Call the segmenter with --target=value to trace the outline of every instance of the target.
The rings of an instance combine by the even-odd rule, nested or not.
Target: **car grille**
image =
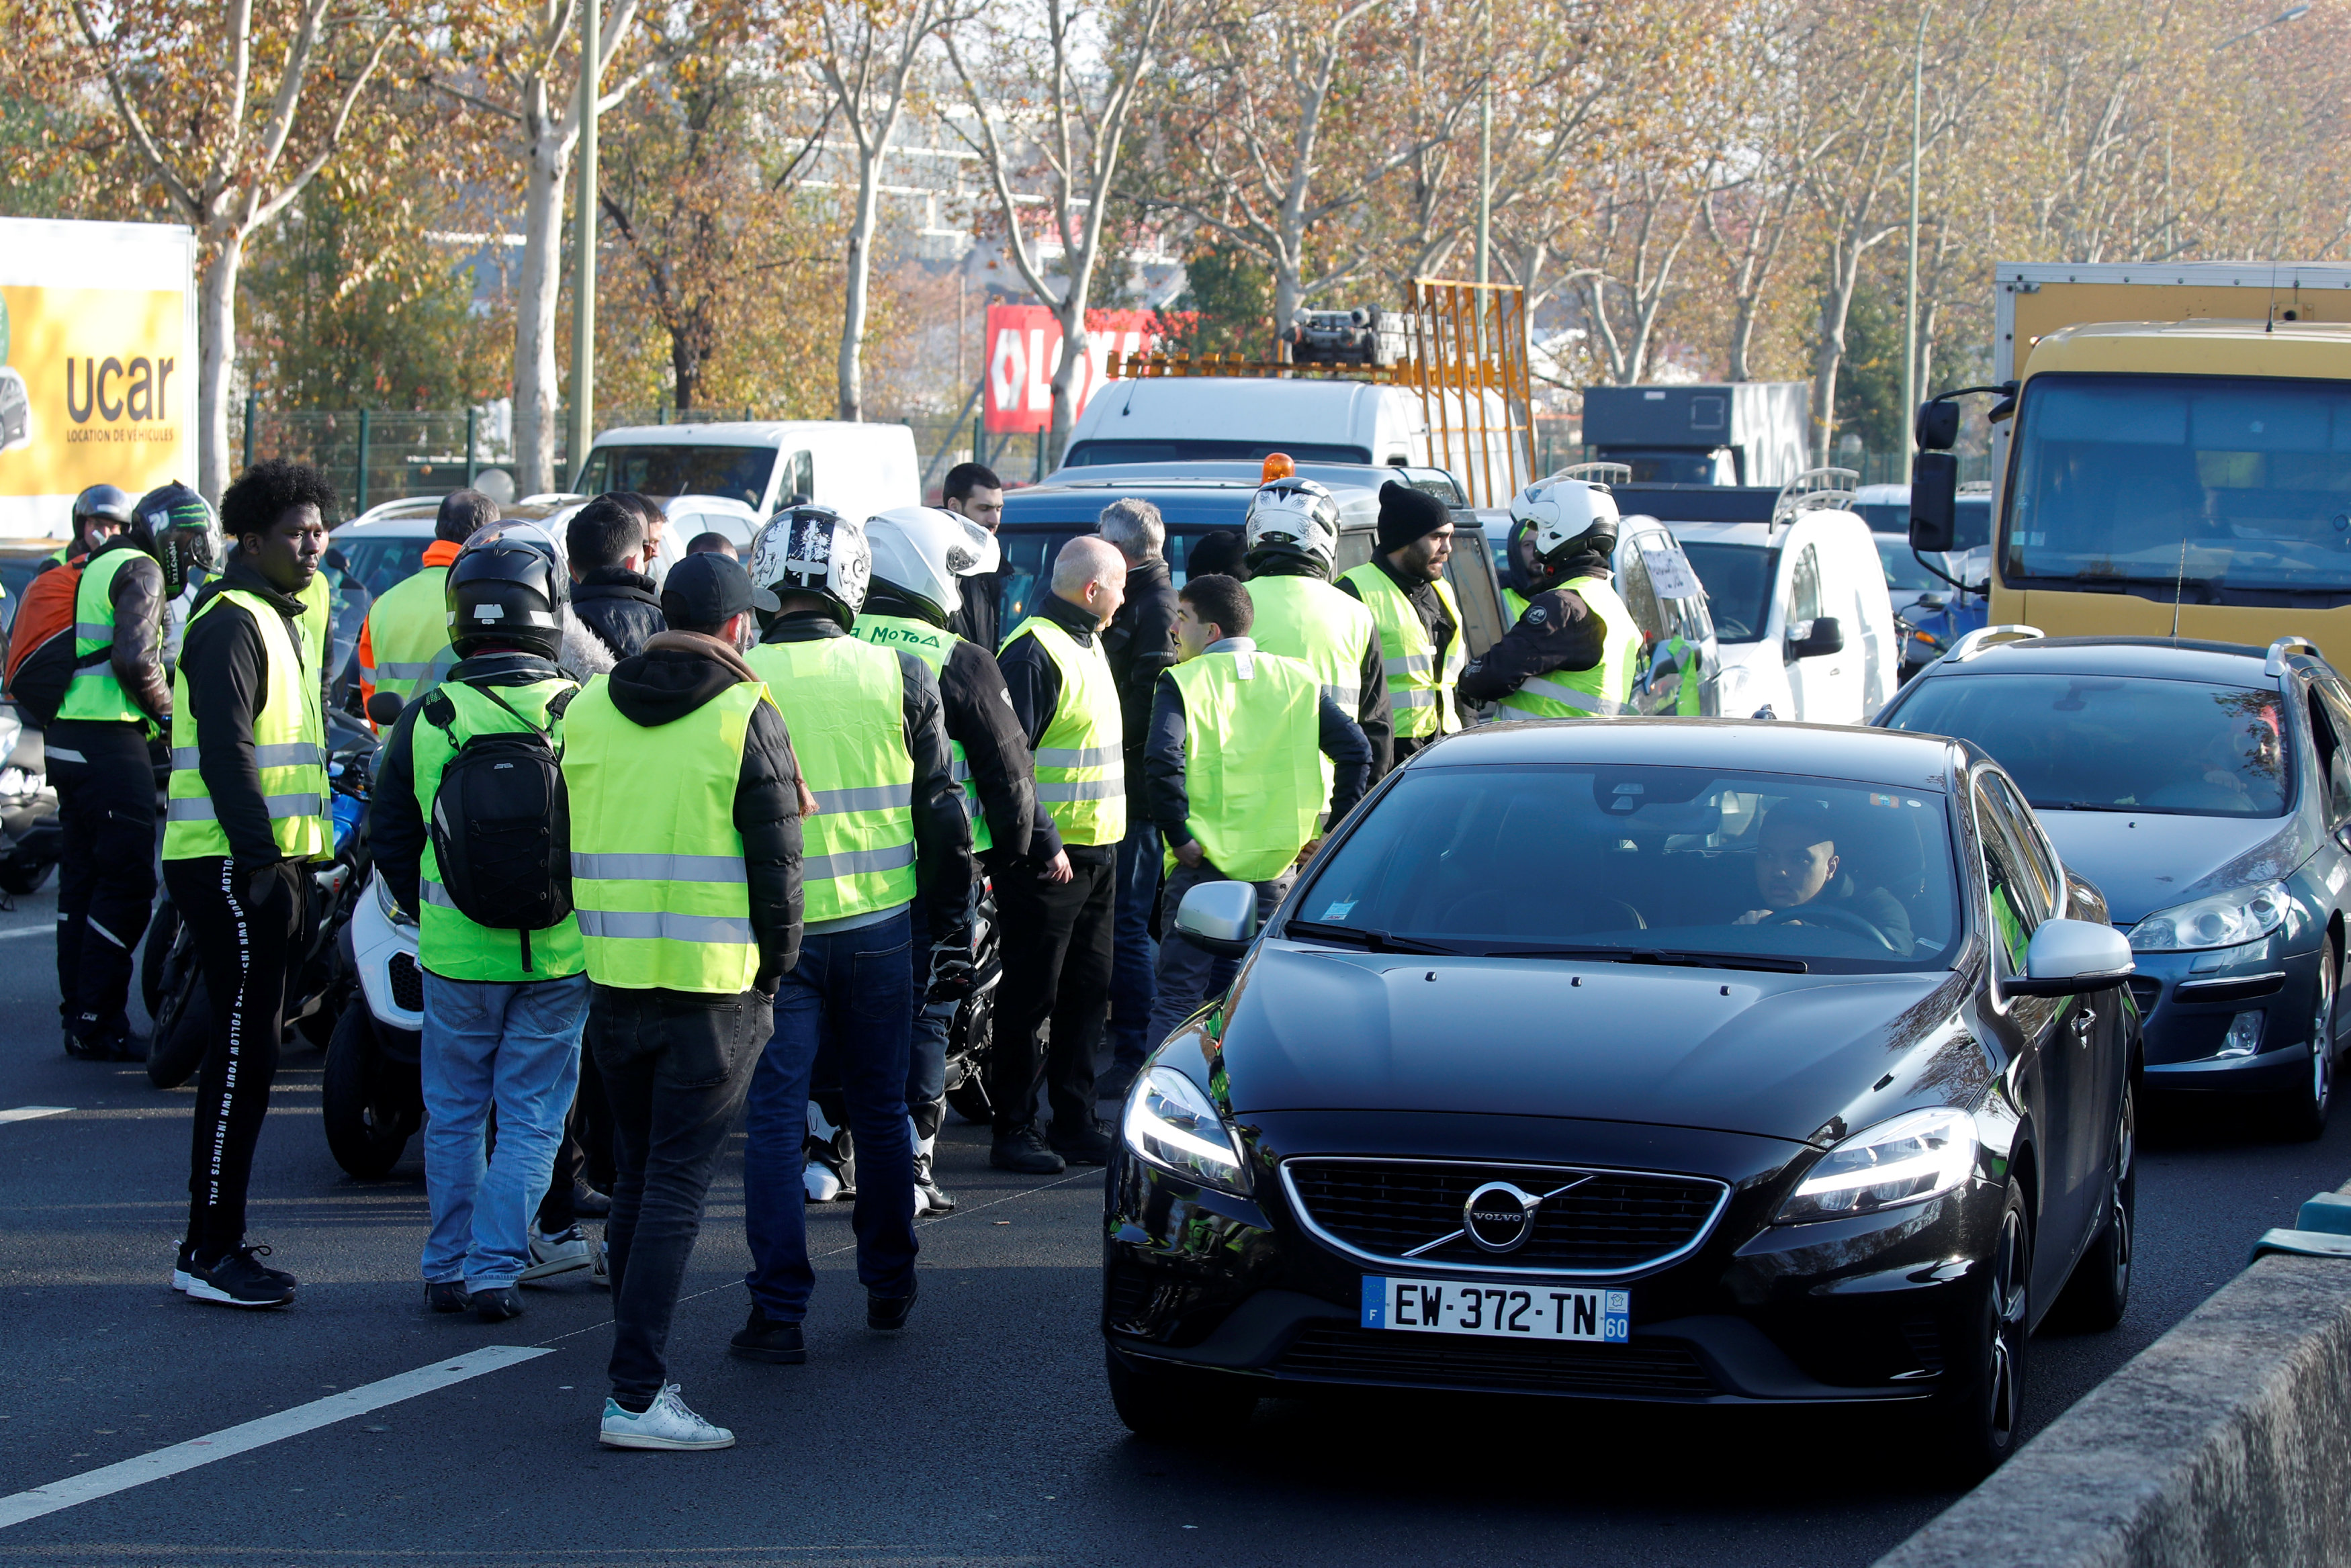
[[[1680,1345],[1605,1345],[1495,1342],[1473,1338],[1333,1326],[1302,1331],[1275,1365],[1276,1373],[1301,1377],[1399,1385],[1601,1396],[1703,1398],[1719,1392],[1718,1385],[1688,1348]]]
[[[1281,1167],[1293,1195],[1311,1225],[1354,1250],[1384,1260],[1421,1266],[1453,1263],[1533,1271],[1626,1272],[1656,1262],[1694,1244],[1708,1228],[1729,1189],[1720,1182],[1700,1179],[1553,1167],[1301,1158]],[[1461,1228],[1463,1208],[1472,1191],[1489,1181],[1504,1180],[1538,1194],[1552,1192],[1581,1175],[1588,1179],[1541,1204],[1528,1241],[1510,1253],[1489,1252],[1465,1236],[1407,1259],[1403,1256]]]
[[[405,1012],[423,1012],[423,992],[422,974],[415,959],[404,951],[394,953],[388,963],[389,976],[394,1004]]]
[[[2161,996],[2162,983],[2159,978],[2145,975],[2132,976],[2127,981],[2128,990],[2137,1009],[2143,1018],[2153,1011]]]

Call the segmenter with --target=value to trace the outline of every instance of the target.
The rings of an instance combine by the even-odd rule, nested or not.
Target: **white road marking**
[[[26,1106],[0,1110],[0,1125],[28,1120],[69,1112],[73,1107],[41,1106]]]
[[[1,1529],[310,1431],[553,1352],[538,1347],[503,1345],[488,1346],[120,1462],[0,1499]]]
[[[54,934],[54,923],[0,931],[0,940],[42,934]]]

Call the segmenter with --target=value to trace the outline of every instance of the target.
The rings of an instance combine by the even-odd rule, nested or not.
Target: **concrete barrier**
[[[2351,1563],[2351,1260],[2268,1254],[2040,1433],[1986,1482],[1880,1561],[1876,1568],[2273,1568]]]

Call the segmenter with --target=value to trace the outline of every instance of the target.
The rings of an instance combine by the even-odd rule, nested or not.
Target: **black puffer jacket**
[[[618,566],[591,570],[571,591],[573,612],[611,650],[615,659],[628,659],[641,653],[651,638],[667,628],[657,587],[651,577]]]
[[[800,772],[784,719],[771,703],[756,706],[745,743],[733,809],[734,826],[742,837],[749,889],[749,915],[760,952],[757,988],[772,995],[779,976],[797,966],[802,927]],[[663,631],[650,640],[642,654],[622,660],[608,677],[611,699],[623,718],[651,729],[682,719],[737,683],[759,679],[731,646],[702,634]]]

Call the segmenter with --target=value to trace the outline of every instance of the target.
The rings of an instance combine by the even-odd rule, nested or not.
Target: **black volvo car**
[[[1207,884],[1178,912],[1179,939],[1249,955],[1233,987],[1160,1045],[1127,1101],[1107,1189],[1104,1328],[1112,1396],[1129,1428],[1155,1437],[1221,1432],[1261,1397],[1345,1384],[1692,1403],[1917,1403],[1966,1470],[1997,1464],[2015,1440],[2032,1329],[2059,1303],[2088,1326],[2118,1322],[2130,1285],[2137,1022],[2123,987],[2132,961],[2095,888],[2064,867],[2009,778],[1966,742],[1877,731],[1724,722],[1632,720],[1483,728],[1445,741],[1390,776],[1333,836],[1261,935],[1239,885]]]

